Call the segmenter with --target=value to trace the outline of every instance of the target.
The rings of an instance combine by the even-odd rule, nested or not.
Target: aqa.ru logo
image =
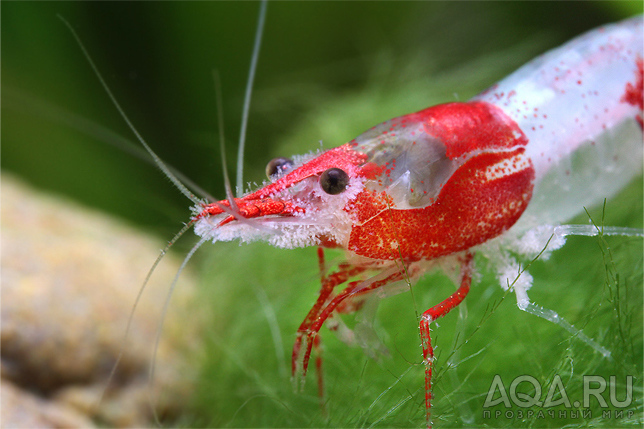
[[[606,395],[613,408],[626,408],[633,402],[633,376],[626,376],[625,385],[625,396],[624,400],[618,400],[616,392],[616,376],[610,376],[608,382],[604,376],[590,375],[583,376],[583,401],[576,400],[571,403],[560,376],[556,374],[549,387],[545,399],[541,402],[542,386],[536,378],[528,375],[523,375],[515,378],[507,389],[498,373],[494,378],[489,390],[483,407],[487,408],[502,404],[507,408],[511,408],[513,403],[516,407],[526,408],[536,406],[544,408],[559,406],[578,409],[580,407],[587,409],[591,406],[591,398],[597,401],[600,408],[609,408]],[[524,393],[530,389],[530,394]]]

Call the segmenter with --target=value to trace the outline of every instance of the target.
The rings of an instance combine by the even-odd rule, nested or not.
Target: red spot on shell
[[[635,83],[627,83],[624,93],[620,99],[620,102],[627,103],[639,107],[640,111],[638,116],[636,118],[641,128],[644,128],[644,125],[642,115],[642,111],[644,108],[644,60],[639,56],[636,62],[637,68],[635,78]]]

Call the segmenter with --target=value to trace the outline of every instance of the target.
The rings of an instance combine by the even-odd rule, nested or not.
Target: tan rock
[[[199,350],[198,337],[206,318],[194,302],[195,288],[189,272],[184,272],[172,299],[159,346],[153,383],[148,383],[148,369],[167,291],[181,260],[173,255],[167,255],[152,278],[136,309],[126,344],[124,339],[128,319],[138,292],[148,271],[164,244],[102,214],[91,211],[76,204],[36,192],[8,175],[2,176],[1,346],[3,387],[7,386],[11,400],[6,405],[3,388],[2,420],[4,425],[14,409],[26,404],[20,421],[27,421],[26,410],[45,409],[52,404],[78,411],[78,415],[100,420],[101,424],[124,426],[141,425],[150,421],[150,406],[148,397],[152,397],[161,415],[174,414],[187,400]],[[122,358],[115,376],[105,390],[106,381],[121,351]],[[37,420],[47,414],[33,412],[32,417]],[[192,355],[192,366],[186,364],[186,354]],[[61,427],[51,419],[49,427]]]

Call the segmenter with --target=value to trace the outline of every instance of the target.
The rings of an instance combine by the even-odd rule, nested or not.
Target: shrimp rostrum
[[[595,203],[614,194],[642,170],[642,81],[643,67],[642,16],[591,31],[539,57],[468,102],[452,102],[391,119],[336,148],[290,159],[276,158],[266,167],[270,182],[249,194],[196,207],[192,223],[197,234],[207,241],[263,240],[282,248],[314,246],[343,249],[346,257],[332,273],[323,273],[319,296],[299,327],[292,355],[293,376],[305,376],[323,323],[340,313],[359,309],[364,299],[378,290],[385,296],[404,289],[394,286],[410,284],[437,266],[458,266],[460,275],[457,291],[422,314],[418,321],[425,369],[425,397],[428,425],[430,420],[433,353],[429,324],[455,308],[467,295],[472,279],[474,253],[513,245],[513,254],[534,255],[553,237],[549,250],[562,246],[564,236],[578,233],[592,236],[592,225],[576,229],[555,226]],[[497,264],[501,286],[515,290],[519,307],[554,320],[551,313],[536,311],[528,298],[529,276],[517,283],[503,274],[513,262],[501,249]],[[324,253],[319,250],[320,264],[324,268]],[[642,234],[616,229],[613,233]],[[584,160],[572,166],[571,158]]]

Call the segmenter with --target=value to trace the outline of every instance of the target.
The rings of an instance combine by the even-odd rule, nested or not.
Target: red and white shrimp
[[[319,246],[320,267],[324,269],[324,248],[343,248],[347,257],[334,273],[323,273],[320,295],[298,329],[292,356],[292,375],[306,375],[312,350],[319,342],[319,328],[336,313],[356,311],[368,295],[383,291],[383,295],[395,293],[397,285],[413,282],[434,267],[460,267],[460,285],[455,293],[422,314],[419,323],[425,369],[426,420],[430,424],[433,352],[429,324],[457,306],[470,291],[474,252],[495,253],[501,286],[515,290],[519,307],[575,330],[552,312],[530,304],[527,293],[531,283],[528,273],[516,282],[517,265],[505,249],[527,256],[539,254],[554,232],[549,251],[562,245],[567,234],[594,234],[591,227],[553,227],[582,209],[612,195],[642,170],[643,39],[642,18],[638,17],[591,31],[541,56],[470,101],[443,104],[385,121],[338,148],[299,157],[273,160],[266,169],[272,182],[243,196],[195,207],[191,223],[203,241],[264,240],[280,248]],[[604,233],[640,234],[615,228]]]
[[[519,308],[559,324],[606,356],[608,352],[551,312],[531,303],[527,295],[532,279],[526,271],[517,279],[518,264],[512,255],[531,257],[562,246],[566,235],[592,235],[597,232],[590,226],[557,226],[583,209],[613,195],[642,170],[643,57],[642,16],[592,31],[536,59],[470,101],[443,104],[385,121],[338,148],[288,159],[279,157],[268,164],[269,184],[235,199],[228,188],[228,199],[205,204],[192,195],[131,128],[165,173],[195,204],[192,218],[179,235],[192,226],[201,239],[183,263],[205,242],[264,240],[282,249],[317,245],[322,282],[319,296],[298,329],[292,355],[292,375],[305,377],[313,348],[319,347],[321,325],[333,319],[338,329],[337,314],[357,311],[368,296],[387,296],[402,291],[432,269],[440,268],[460,279],[457,291],[421,315],[419,325],[425,371],[426,424],[430,424],[433,353],[429,325],[459,305],[468,293],[474,270],[473,255],[478,252],[487,255],[497,270],[501,286],[515,291]],[[344,249],[345,257],[334,273],[326,272],[324,248]],[[615,227],[603,233],[642,235],[639,231]],[[114,103],[124,114],[103,82]]]

